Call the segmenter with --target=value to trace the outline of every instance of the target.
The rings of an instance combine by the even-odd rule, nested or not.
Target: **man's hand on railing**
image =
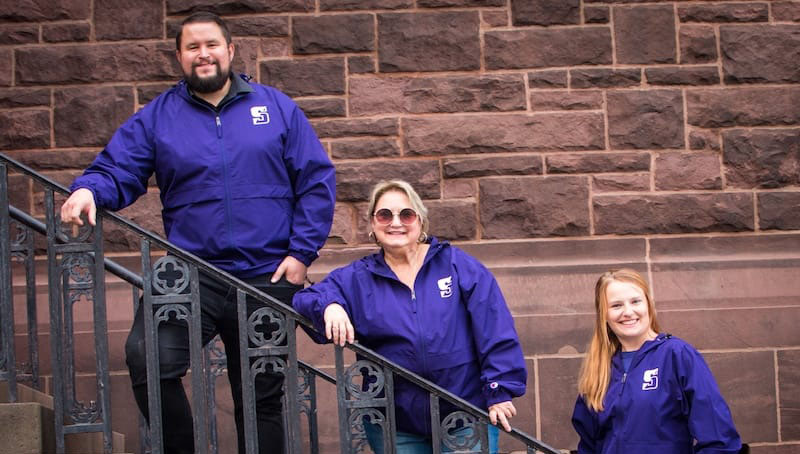
[[[323,316],[325,323],[325,331],[326,337],[334,343],[344,347],[346,342],[354,343],[354,328],[346,312],[342,306],[336,303],[332,303],[326,307]]]
[[[90,225],[96,226],[96,207],[93,194],[89,189],[83,188],[79,188],[69,196],[61,208],[61,219],[62,223],[70,223],[82,226],[81,214],[86,213]]]
[[[511,428],[509,421],[517,413],[512,401],[505,401],[490,406],[488,410],[490,420],[493,425],[497,425],[498,421],[499,421],[505,431],[510,432]]]

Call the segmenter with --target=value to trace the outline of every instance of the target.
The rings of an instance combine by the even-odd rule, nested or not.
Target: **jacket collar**
[[[672,337],[672,335],[668,333],[659,333],[655,339],[647,341],[636,352],[630,366],[629,371],[633,369],[637,364],[648,352],[657,348],[664,343],[664,341]],[[618,350],[613,356],[611,360],[613,368],[618,369],[621,373],[623,370],[621,350]]]
[[[383,249],[364,258],[366,269],[377,275],[396,280],[398,279],[395,274],[386,262]],[[422,265],[423,268],[433,257],[441,252],[445,248],[450,246],[449,242],[439,240],[436,237],[430,236],[428,242],[430,246]]]

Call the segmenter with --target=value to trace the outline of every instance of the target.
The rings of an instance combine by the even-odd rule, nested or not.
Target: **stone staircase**
[[[17,383],[18,402],[9,404],[8,382],[0,382],[0,454],[55,454],[55,440],[53,400],[51,396],[24,385]],[[102,433],[82,433],[78,434],[66,434],[65,445],[67,454],[101,454],[103,450]],[[113,454],[125,453],[125,436],[113,431]]]

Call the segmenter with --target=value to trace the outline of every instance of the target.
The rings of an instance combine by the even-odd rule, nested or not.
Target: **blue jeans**
[[[397,454],[432,454],[432,446],[431,438],[419,435],[398,431],[396,434],[396,450]],[[363,425],[368,442],[372,450],[376,454],[384,454],[383,443],[383,434],[381,426],[364,421]],[[498,446],[499,431],[496,426],[489,424],[488,429],[489,454],[497,454]],[[455,435],[471,436],[472,428],[462,428],[455,431]],[[442,442],[441,447],[441,453],[453,452]],[[476,450],[480,450],[480,440],[478,440],[478,444],[471,449]]]

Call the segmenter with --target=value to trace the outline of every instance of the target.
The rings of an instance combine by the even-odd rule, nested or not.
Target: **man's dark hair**
[[[181,42],[182,32],[184,25],[192,23],[216,23],[220,28],[227,44],[231,44],[231,34],[224,20],[218,15],[214,13],[205,11],[198,11],[183,19],[176,35],[176,49],[181,50]]]

